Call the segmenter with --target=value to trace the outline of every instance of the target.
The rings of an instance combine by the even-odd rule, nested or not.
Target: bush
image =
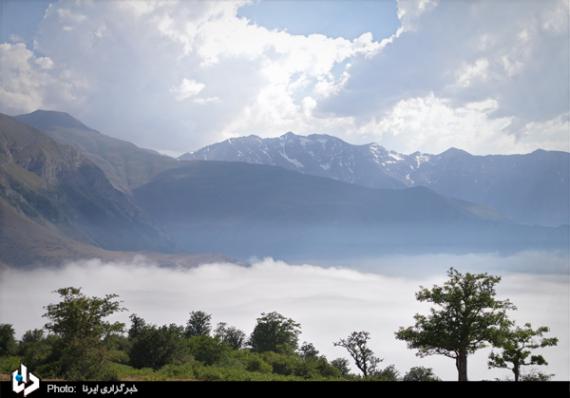
[[[146,325],[137,331],[136,337],[132,340],[132,345],[129,352],[130,364],[137,368],[142,368],[149,367],[155,369],[159,369],[164,366],[171,363],[179,363],[183,362],[189,358],[189,348],[187,343],[183,336],[184,332],[182,327],[171,324],[172,325],[158,327]]]
[[[44,336],[43,330],[39,329],[33,329],[25,332],[19,345],[18,351],[24,363],[30,368],[37,369],[41,366],[45,365],[53,359],[54,355],[54,346],[58,343],[58,338],[52,335]]]
[[[16,354],[17,346],[16,341],[14,335],[15,333],[12,324],[0,324],[0,356],[8,356]]]
[[[399,379],[399,372],[396,368],[395,365],[390,365],[385,368],[381,370],[377,371],[372,375],[368,378],[371,380],[378,381],[398,381]]]
[[[228,350],[227,346],[218,340],[208,336],[196,336],[188,339],[188,346],[190,352],[196,360],[208,365],[213,365],[221,360]]]
[[[405,375],[403,379],[405,381],[438,381],[439,379],[433,372],[432,368],[418,367],[412,367]]]
[[[272,373],[272,365],[267,362],[262,358],[257,355],[253,354],[249,355],[245,358],[245,366],[246,370],[251,372],[268,373]]]
[[[273,373],[281,375],[293,375],[303,373],[301,370],[302,363],[301,359],[296,356],[284,354],[273,352],[266,352],[262,354],[262,358],[269,364],[271,365]]]
[[[19,367],[19,366],[21,362],[21,358],[18,356],[0,356],[0,372],[5,373],[10,373]]]
[[[154,381],[165,380],[168,378],[164,375],[150,368],[142,368],[140,369],[134,368],[128,365],[114,363],[109,366],[115,373],[120,380]]]

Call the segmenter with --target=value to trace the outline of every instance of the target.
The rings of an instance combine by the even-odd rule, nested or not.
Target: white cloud
[[[53,74],[54,62],[49,57],[36,55],[22,43],[0,43],[0,109],[4,112],[13,113],[34,111],[39,108],[50,108],[57,109],[72,101],[80,102],[81,94],[85,87],[85,82],[81,79],[74,76],[70,71],[63,68]]]
[[[402,24],[402,28],[406,31],[412,31],[416,29],[419,18],[425,13],[436,7],[438,4],[438,0],[397,0],[397,15]]]
[[[469,87],[474,81],[479,80],[483,81],[487,80],[488,76],[489,61],[485,58],[481,58],[476,61],[472,64],[463,65],[461,69],[456,73],[456,78],[457,84],[463,87]]]
[[[48,57],[39,57],[34,59],[34,62],[42,69],[48,70],[53,68],[54,64],[52,60]]]
[[[525,124],[517,138],[518,146],[524,148],[529,152],[537,148],[549,150],[562,150],[570,153],[570,114],[567,112],[546,121],[532,122]]]
[[[401,1],[396,2],[400,27],[388,37],[375,39],[363,26],[363,33],[355,39],[333,38],[321,34],[297,35],[257,25],[236,14],[244,2],[185,2],[141,1],[55,3],[46,11],[32,49],[17,50],[21,53],[1,60],[6,74],[0,79],[0,111],[19,114],[42,106],[69,111],[101,131],[146,146],[168,150],[192,150],[227,137],[252,133],[273,137],[289,130],[301,133],[328,132],[359,144],[371,139],[401,149],[429,151],[445,144],[476,151],[510,148],[513,153],[529,147],[521,141],[541,143],[537,127],[517,132],[516,127],[553,119],[567,110],[567,91],[562,89],[568,67],[568,28],[566,19],[559,16],[569,8],[564,1],[546,2],[539,6],[529,2],[515,9],[499,3],[438,2],[425,0]],[[492,99],[497,103],[493,110],[472,110],[473,105]],[[397,120],[404,112],[407,118],[420,117],[429,131],[419,131],[418,122]],[[461,122],[458,115],[465,115],[476,126]],[[499,146],[490,145],[491,137],[498,140]],[[441,102],[425,100],[432,94]],[[428,108],[437,113],[431,117],[426,114]],[[464,129],[446,132],[445,127]],[[510,19],[502,18],[508,8]],[[478,136],[483,137],[481,144],[475,142]],[[386,131],[394,126],[396,134]],[[516,120],[505,129],[508,120]],[[436,140],[436,128],[442,137]]]
[[[73,100],[64,108],[101,130],[144,145],[164,148],[164,124],[168,124],[172,146],[170,150],[208,144],[224,136],[255,129],[261,134],[278,134],[277,128],[286,127],[291,130],[310,129],[313,124],[330,124],[329,120],[319,121],[313,115],[316,105],[311,107],[302,99],[310,97],[318,104],[319,98],[335,96],[351,77],[348,71],[353,60],[373,57],[393,40],[375,41],[370,33],[364,33],[355,39],[333,38],[321,34],[297,35],[256,25],[236,14],[243,2],[122,2],[97,3],[83,2],[50,5],[41,24],[34,50],[53,61],[52,74],[57,74],[61,68],[80,74],[92,89],[84,94],[91,107],[83,109]],[[108,113],[115,113],[121,117],[108,118]],[[148,121],[141,120],[141,114],[148,115]],[[40,94],[36,103],[44,102]],[[160,112],[161,122],[157,119],[156,112]]]
[[[494,152],[509,147],[509,152],[520,152],[530,150],[517,137],[522,134],[521,128],[526,124],[549,120],[567,111],[569,102],[568,91],[569,47],[568,2],[546,0],[541,2],[522,2],[515,6],[510,2],[441,2],[422,14],[412,31],[408,31],[383,52],[366,63],[356,63],[350,72],[351,78],[332,99],[320,100],[317,111],[328,118],[351,117],[354,126],[346,136],[374,138],[374,134],[366,135],[358,126],[374,125],[373,121],[380,121],[400,103],[426,97],[433,93],[437,98],[446,99],[452,108],[465,108],[471,103],[494,99],[499,106],[493,113],[473,121],[481,121],[481,125],[466,127],[466,133],[442,131],[441,134],[454,137],[448,144],[465,149],[476,147],[475,142],[463,140],[474,136],[469,132],[479,128],[486,137],[490,122],[500,145],[496,149],[487,141],[487,148]],[[414,150],[429,151],[431,147],[421,147],[427,142],[422,135],[416,138],[412,133],[399,138],[408,140],[404,147]],[[507,129],[503,129],[497,118],[513,120]],[[404,3],[399,15],[403,18],[412,3]],[[538,130],[533,130],[535,145],[542,141]],[[558,149],[568,148],[569,137],[565,142],[560,140]],[[420,9],[416,4],[411,10]],[[484,151],[485,143],[479,149]]]
[[[79,23],[84,21],[87,17],[84,15],[77,13],[72,12],[70,9],[62,8],[57,8],[57,14],[62,22],[70,22]]]
[[[205,88],[205,84],[198,82],[194,80],[184,78],[180,84],[179,87],[173,88],[172,87],[170,91],[175,94],[176,101],[183,101],[189,98],[196,96]]]
[[[213,314],[213,322],[225,321],[250,333],[260,313],[276,310],[302,324],[301,341],[313,342],[317,348],[330,359],[348,356],[341,348],[333,346],[333,342],[355,330],[366,330],[371,332],[371,347],[384,359],[383,366],[394,363],[401,372],[418,365],[433,367],[439,376],[449,380],[457,378],[453,360],[436,356],[420,359],[402,342],[394,339],[394,332],[401,326],[411,325],[416,312],[426,312],[429,307],[416,301],[414,295],[420,285],[429,286],[443,281],[447,267],[453,265],[464,271],[499,270],[503,278],[497,291],[500,298],[509,297],[520,309],[512,315],[517,321],[550,326],[553,335],[560,338],[560,346],[543,350],[549,362],[548,373],[555,373],[557,379],[567,380],[569,376],[568,322],[568,283],[557,275],[509,273],[513,266],[529,263],[534,269],[537,260],[545,267],[555,264],[563,270],[567,267],[567,255],[558,256],[553,253],[521,253],[510,256],[470,255],[388,257],[374,259],[374,273],[345,268],[326,268],[310,265],[291,265],[270,259],[259,261],[248,267],[231,264],[213,264],[192,268],[160,268],[141,257],[130,263],[105,263],[93,260],[72,263],[59,269],[3,270],[0,279],[0,322],[14,323],[18,334],[43,325],[43,306],[56,300],[53,290],[66,286],[81,286],[86,294],[99,296],[117,292],[127,308],[152,323],[163,324],[170,323],[185,324],[189,311],[201,309]],[[474,380],[508,375],[508,371],[486,369],[487,350],[470,357],[469,375]],[[385,266],[395,268],[400,276],[382,274]],[[128,313],[123,313],[117,318],[128,323]]]
[[[429,153],[439,153],[461,142],[460,148],[474,154],[504,154],[529,153],[539,148],[550,150],[561,150],[570,152],[570,115],[566,112],[547,120],[527,123],[517,129],[517,135],[509,131],[513,122],[511,117],[500,116],[496,114],[501,105],[497,100],[489,98],[485,100],[465,103],[460,105],[455,104],[449,99],[436,97],[433,93],[428,96],[401,100],[380,119],[375,119],[356,129],[358,133],[372,141],[380,142],[393,149],[407,153],[416,151],[418,147]]]
[[[200,98],[195,98],[193,101],[194,103],[203,105],[208,104],[220,102],[220,98],[218,97],[204,97],[206,98],[198,97]]]
[[[500,153],[511,153],[519,150],[516,145],[515,137],[505,133],[506,128],[510,125],[511,119],[507,117],[493,117],[493,113],[498,109],[499,105],[497,101],[492,99],[455,106],[449,100],[437,97],[432,94],[425,97],[418,97],[399,101],[384,117],[378,120],[374,120],[360,129],[363,133],[367,132],[378,141],[389,147],[402,152],[411,153],[420,148],[429,153],[439,153],[461,142],[461,148],[475,154]]]

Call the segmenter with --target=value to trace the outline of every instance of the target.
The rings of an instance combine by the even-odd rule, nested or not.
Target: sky
[[[65,111],[105,134],[166,153],[180,154],[232,137],[253,134],[271,138],[290,131],[300,134],[328,133],[355,144],[376,142],[394,151],[438,153],[452,146],[477,154],[533,152],[537,148],[570,151],[570,49],[569,6],[568,0],[440,1],[436,0],[330,1],[91,1],[0,0],[0,112],[12,115],[43,109]]]
[[[104,263],[96,259],[71,263],[56,270],[47,268],[31,270],[11,269],[0,271],[0,322],[14,324],[18,338],[27,330],[42,327],[46,320],[43,316],[45,305],[59,301],[53,291],[64,286],[82,287],[85,294],[98,297],[116,292],[128,310],[114,319],[127,323],[129,315],[135,313],[151,323],[160,325],[174,323],[184,326],[191,311],[202,310],[212,314],[212,323],[226,322],[243,330],[248,334],[253,330],[256,318],[263,312],[277,311],[301,324],[300,342],[309,341],[330,360],[340,357],[350,358],[344,350],[332,344],[356,330],[368,331],[371,337],[370,348],[383,359],[381,368],[392,364],[403,374],[413,366],[432,367],[436,375],[446,380],[456,380],[457,376],[454,361],[442,356],[417,357],[415,351],[408,349],[405,342],[396,340],[394,334],[399,328],[413,325],[415,313],[428,314],[430,303],[417,303],[415,295],[420,286],[441,285],[446,277],[446,269],[453,265],[462,272],[480,272],[500,269],[501,281],[497,286],[497,299],[509,299],[518,307],[508,315],[519,324],[530,322],[534,328],[545,325],[551,329],[546,337],[559,337],[559,346],[539,350],[550,365],[534,369],[553,375],[556,380],[570,379],[569,310],[568,257],[544,253],[523,252],[508,256],[485,254],[477,255],[409,256],[395,260],[411,269],[407,275],[385,274],[384,267],[392,267],[393,257],[376,258],[376,268],[363,271],[343,267],[325,268],[307,264],[289,264],[269,258],[253,262],[250,268],[229,263],[202,265],[196,268],[160,268],[141,257],[126,263]],[[469,357],[469,378],[475,380],[513,377],[508,370],[486,368],[490,349],[486,348]],[[565,268],[554,273],[524,273],[516,265],[534,262],[538,256],[546,268],[555,269],[565,262]],[[433,272],[424,272],[427,266]]]

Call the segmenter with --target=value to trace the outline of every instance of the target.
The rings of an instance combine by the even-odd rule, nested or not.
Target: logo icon
[[[12,373],[12,389],[16,394],[23,392],[23,396],[25,397],[29,394],[39,389],[40,382],[39,378],[32,373],[27,371],[27,367],[23,364],[21,364],[19,369],[14,370]],[[28,385],[29,381],[32,383]]]

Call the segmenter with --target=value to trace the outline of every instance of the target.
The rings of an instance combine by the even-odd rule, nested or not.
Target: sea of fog
[[[349,356],[343,349],[333,346],[333,342],[355,330],[365,330],[371,333],[371,347],[383,359],[382,366],[393,364],[403,373],[413,366],[433,367],[437,375],[446,380],[456,380],[455,362],[445,357],[435,356],[420,358],[402,342],[395,339],[394,334],[398,327],[412,325],[414,313],[428,311],[429,305],[416,302],[414,294],[419,287],[442,283],[446,277],[445,271],[452,266],[463,272],[490,272],[504,277],[497,288],[498,298],[509,298],[519,308],[510,315],[520,323],[531,322],[533,326],[546,325],[551,328],[551,335],[560,338],[559,346],[541,350],[549,363],[548,368],[538,370],[553,374],[556,380],[570,380],[570,304],[569,253],[523,252],[509,255],[487,254],[442,254],[410,256],[391,256],[360,260],[328,267],[305,264],[289,264],[269,258],[254,260],[247,266],[225,263],[207,264],[194,268],[161,268],[140,256],[129,263],[104,263],[96,259],[71,263],[56,269],[2,270],[0,276],[0,323],[13,323],[19,337],[26,330],[44,326],[44,306],[57,301],[54,289],[66,286],[79,286],[89,295],[119,294],[129,312],[122,313],[115,318],[127,322],[130,313],[136,313],[151,323],[162,324],[170,323],[185,324],[191,310],[203,310],[213,314],[213,322],[226,322],[250,333],[261,312],[277,311],[300,322],[302,326],[300,341],[311,342],[330,359]],[[510,375],[509,371],[487,368],[488,348],[470,357],[469,376],[472,380],[503,378]]]

